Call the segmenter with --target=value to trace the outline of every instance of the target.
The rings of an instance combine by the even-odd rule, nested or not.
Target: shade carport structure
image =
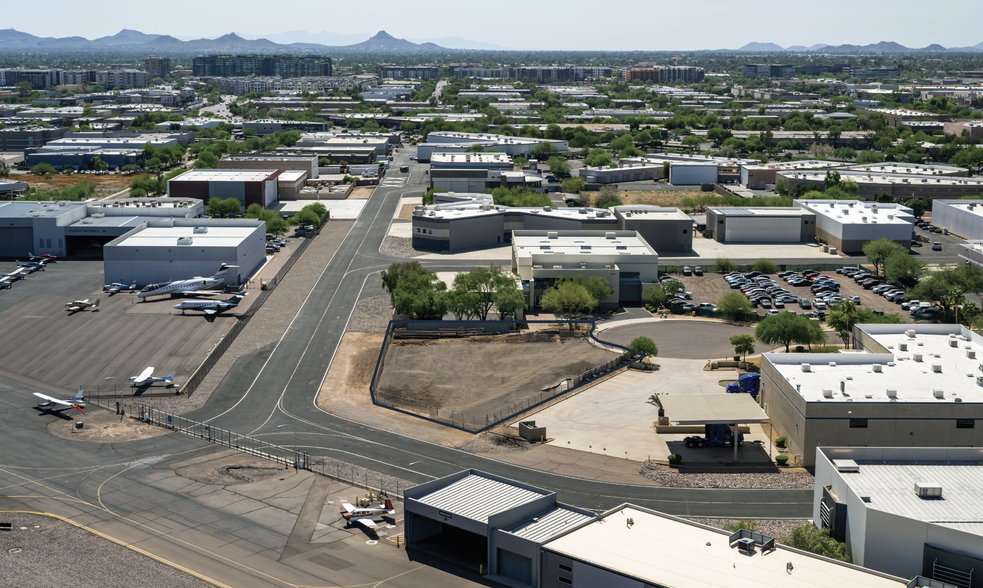
[[[660,395],[660,400],[670,421],[680,425],[694,425],[723,424],[731,427],[734,443],[734,462],[738,457],[738,425],[743,424],[759,423],[768,420],[768,416],[748,393],[726,393],[724,394],[692,395]]]

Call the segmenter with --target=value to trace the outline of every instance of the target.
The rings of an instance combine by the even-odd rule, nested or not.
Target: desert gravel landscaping
[[[388,295],[380,295],[362,299],[358,301],[347,325],[346,332],[385,332],[394,311]]]
[[[800,470],[780,471],[776,473],[682,473],[672,468],[653,462],[644,462],[639,468],[639,473],[646,478],[668,487],[693,488],[731,488],[774,489],[813,489],[815,481],[814,477],[807,472]]]
[[[757,532],[775,538],[780,542],[788,538],[793,528],[799,526],[810,523],[808,520],[788,519],[758,519],[753,521],[757,526]],[[724,529],[731,525],[735,525],[743,522],[735,519],[705,519],[691,518],[690,520],[697,523],[717,528]]]

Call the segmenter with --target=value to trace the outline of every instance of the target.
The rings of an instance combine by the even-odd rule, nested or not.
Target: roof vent
[[[839,472],[859,472],[859,466],[854,460],[846,459],[833,459],[833,464]]]
[[[834,368],[836,367],[836,362],[829,362],[829,367]]]
[[[558,239],[558,232],[554,231],[549,231],[547,234],[547,238],[550,239]]]
[[[198,234],[203,234],[208,233],[208,227],[204,226],[200,226],[198,227],[194,227],[193,229],[193,233]]]
[[[822,391],[824,399],[825,398],[832,398],[833,396],[833,390],[831,389],[823,389]]]
[[[615,239],[615,232],[611,231],[607,231],[609,232],[605,232],[605,239]]]
[[[187,246],[192,245],[193,241],[193,237],[183,237],[177,239],[177,245],[182,246]]]
[[[914,489],[916,495],[921,498],[941,498],[943,489],[942,484],[931,482],[915,482]]]
[[[923,355],[921,354],[913,354],[913,360],[917,362],[921,362],[923,358]]]
[[[935,373],[942,373],[942,365],[940,364],[932,364],[932,371]]]
[[[909,329],[905,331],[905,335],[910,338],[915,338],[916,336],[916,331],[913,329]]]
[[[933,390],[933,394],[934,398],[940,399],[944,399],[945,394],[943,390]]]
[[[873,372],[877,373],[881,373],[882,371],[883,366],[880,364],[875,364],[872,366]]]
[[[811,365],[808,363],[804,363],[802,364],[801,365],[801,371],[807,373],[811,371]]]
[[[897,390],[895,389],[887,389],[886,391],[886,395],[888,398],[892,398],[896,399],[897,397]]]

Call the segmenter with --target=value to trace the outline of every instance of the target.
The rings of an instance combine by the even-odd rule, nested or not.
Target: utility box
[[[532,443],[544,441],[546,437],[546,427],[536,427],[535,421],[525,421],[519,423],[519,435],[523,438]]]
[[[84,423],[80,421],[79,421],[75,423],[75,428],[77,429],[81,429],[84,427]]]

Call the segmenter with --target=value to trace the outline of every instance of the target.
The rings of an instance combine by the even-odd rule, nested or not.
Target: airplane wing
[[[63,405],[68,407],[72,406],[72,404],[63,400],[54,398],[40,393],[34,393],[34,395],[46,401],[56,404]]]
[[[370,529],[374,530],[378,528],[378,525],[370,518],[358,518],[354,521]]]
[[[132,377],[131,380],[135,383],[143,383],[149,379],[152,375],[154,368],[152,367],[147,367],[142,373],[135,377]]]
[[[217,314],[218,311],[214,309],[205,309],[204,312],[209,315],[212,315]]]
[[[346,500],[340,500],[339,503],[342,507],[346,509],[347,512],[351,513],[355,511],[355,507],[352,505]]]

